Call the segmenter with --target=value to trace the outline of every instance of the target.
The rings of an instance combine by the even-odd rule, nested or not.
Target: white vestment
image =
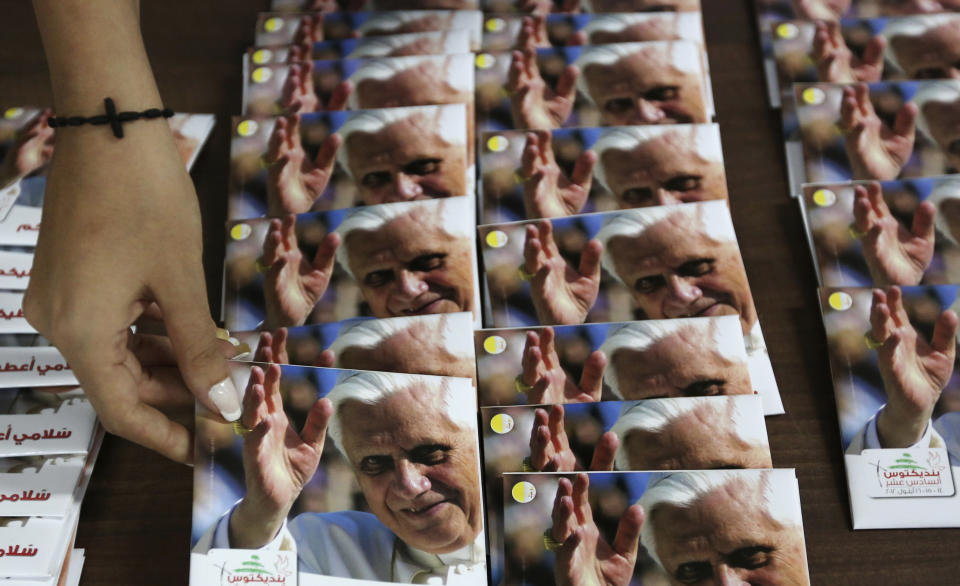
[[[449,554],[432,554],[409,547],[372,514],[355,511],[343,511],[332,513],[305,513],[298,516],[283,527],[275,538],[261,549],[274,550],[297,550],[299,572],[357,579],[404,583],[424,583],[430,577],[457,575],[456,584],[486,584],[486,559],[483,531],[472,544]],[[230,549],[228,526],[231,513],[227,513],[203,535],[194,548],[194,553],[205,553],[210,549]]]

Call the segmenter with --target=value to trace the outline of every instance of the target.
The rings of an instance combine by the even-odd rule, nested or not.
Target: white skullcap
[[[597,155],[597,163],[595,167],[594,174],[600,183],[609,190],[603,159],[603,154],[608,150],[631,151],[642,144],[661,137],[669,133],[691,136],[695,153],[707,161],[723,162],[723,154],[718,124],[698,124],[696,125],[662,125],[609,127],[602,130],[598,139],[591,148]]]
[[[466,107],[460,103],[447,105],[361,110],[349,114],[345,122],[336,132],[343,138],[343,143],[336,156],[342,169],[352,176],[352,171],[349,165],[349,154],[345,144],[349,136],[356,132],[374,134],[393,124],[418,116],[434,121],[433,127],[443,142],[450,145],[466,145],[467,140],[466,117]]]
[[[616,468],[622,471],[631,470],[626,445],[629,434],[635,431],[650,433],[661,433],[680,419],[698,409],[706,409],[713,413],[714,420],[722,422],[724,427],[731,429],[737,438],[748,445],[768,446],[762,410],[752,395],[652,399],[639,401],[620,416],[611,429],[620,440],[615,457]]]
[[[795,488],[775,475],[789,470],[714,470],[710,471],[689,471],[652,474],[643,495],[638,502],[644,509],[645,521],[641,530],[641,542],[653,559],[663,568],[662,562],[656,551],[656,510],[664,505],[680,508],[690,508],[707,495],[737,481],[762,486],[762,501],[755,504],[768,514],[773,521],[785,527],[792,527],[801,525],[800,511]],[[734,516],[738,511],[730,511]]]
[[[356,401],[368,405],[374,405],[389,399],[392,395],[415,386],[417,394],[433,390],[441,392],[442,409],[452,424],[461,429],[476,429],[476,401],[468,399],[473,397],[473,388],[470,379],[367,371],[349,371],[340,375],[336,383],[327,396],[332,403],[333,411],[327,427],[328,435],[338,449],[345,454],[342,439],[343,428],[338,412],[345,401]],[[424,421],[423,426],[432,427],[437,424],[433,421]]]
[[[618,281],[623,282],[616,272],[613,256],[610,252],[609,241],[617,236],[639,237],[648,229],[669,218],[679,217],[683,220],[677,224],[684,227],[686,232],[690,234],[700,233],[716,243],[737,241],[729,211],[724,200],[713,200],[700,202],[624,210],[606,215],[604,225],[595,237],[603,246],[601,265]]]
[[[641,52],[658,53],[667,57],[666,61],[678,70],[687,73],[702,74],[700,49],[695,44],[685,41],[657,41],[655,42],[620,43],[615,44],[584,46],[579,57],[572,63],[579,68],[580,74],[577,80],[577,88],[584,97],[592,102],[597,101],[590,95],[586,79],[586,69],[593,65],[612,65],[621,59]]]
[[[427,209],[440,217],[430,225],[437,228],[444,234],[453,238],[472,240],[475,228],[471,211],[472,197],[458,196],[448,198],[406,202],[388,203],[356,208],[350,211],[335,230],[341,237],[341,243],[336,252],[336,260],[349,275],[356,279],[349,266],[349,258],[347,238],[353,230],[376,231],[393,220],[418,210]]]
[[[647,320],[627,323],[610,332],[599,349],[607,357],[608,365],[604,372],[604,381],[616,397],[623,399],[618,376],[613,358],[620,349],[627,349],[638,352],[643,352],[667,338],[686,328],[697,330],[700,337],[705,338],[710,337],[711,342],[710,347],[719,355],[728,361],[746,363],[747,357],[739,315],[696,318],[681,318],[665,320]]]

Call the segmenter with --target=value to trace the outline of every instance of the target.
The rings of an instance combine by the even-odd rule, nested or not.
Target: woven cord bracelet
[[[71,126],[78,126],[86,124],[100,125],[109,124],[117,138],[124,138],[122,123],[130,122],[135,120],[144,119],[169,118],[173,116],[174,112],[168,108],[163,109],[153,108],[138,112],[117,112],[113,100],[107,96],[104,100],[106,114],[89,117],[74,116],[68,117],[51,117],[48,121],[49,126],[53,128]]]

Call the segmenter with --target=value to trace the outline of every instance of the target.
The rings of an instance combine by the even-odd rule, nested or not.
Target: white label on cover
[[[55,347],[0,347],[0,388],[38,387],[49,386],[69,386],[78,384],[74,374],[66,360]]]
[[[22,305],[23,297],[23,293],[0,293],[0,333],[36,333],[36,330],[24,319]]]
[[[870,498],[946,497],[954,495],[955,491],[947,450],[939,448],[867,449],[862,452],[862,468],[857,472],[864,475],[868,474],[874,477],[874,482],[865,482]]]
[[[74,500],[74,493],[85,463],[85,457],[80,455],[40,461],[41,469],[27,464],[14,467],[13,470],[0,473],[0,517],[25,516],[39,516],[60,517],[65,516]]]
[[[227,586],[250,584],[270,584],[288,586],[295,586],[297,582],[297,553],[292,551],[277,551],[230,549],[211,549],[206,557],[208,572],[208,585]]]
[[[11,519],[0,521],[0,558],[0,576],[16,578],[46,578],[52,576],[62,560],[63,534],[70,532],[70,519],[64,518],[35,518]]]
[[[13,290],[25,290],[29,282],[33,259],[33,253],[0,251],[0,289]]]
[[[7,216],[0,223],[0,245],[21,246],[36,246],[40,226],[42,211],[41,207],[14,205]]]
[[[89,448],[96,422],[96,414],[89,402],[83,397],[69,398],[58,407],[32,409],[29,413],[0,415],[0,457],[85,453]]]

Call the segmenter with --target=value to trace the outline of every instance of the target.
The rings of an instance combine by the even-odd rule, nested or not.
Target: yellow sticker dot
[[[509,140],[505,136],[499,135],[489,137],[486,144],[489,150],[493,152],[502,152],[509,147]]]
[[[270,62],[273,56],[272,50],[266,49],[259,49],[253,53],[252,59],[255,64],[261,65],[266,64]]]
[[[507,346],[506,340],[499,336],[493,335],[484,339],[483,344],[483,348],[488,354],[497,355],[503,352]]]
[[[250,225],[244,223],[240,223],[233,226],[230,230],[230,236],[235,240],[243,240],[250,236],[252,232],[252,229]]]
[[[5,110],[4,114],[4,118],[9,120],[14,119],[22,115],[25,109],[18,107],[12,107]]]
[[[828,207],[833,205],[837,202],[837,197],[835,193],[828,189],[819,189],[814,192],[812,199],[816,205],[822,207]]]
[[[487,234],[485,240],[489,247],[496,248],[501,248],[507,244],[508,238],[505,232],[498,230],[493,230]]]
[[[799,32],[799,28],[795,24],[791,23],[782,23],[776,27],[776,34],[778,38],[785,39],[791,39],[796,38]]]
[[[265,67],[259,67],[254,70],[251,75],[252,80],[256,83],[261,84],[266,82],[270,80],[273,74],[269,68]]]
[[[485,53],[481,53],[476,56],[475,61],[477,68],[482,69],[488,69],[496,63],[496,59],[491,54]]]
[[[837,292],[831,293],[828,298],[828,303],[831,308],[838,311],[844,311],[850,308],[853,303],[853,299],[847,292],[838,291]]]
[[[490,426],[493,431],[498,434],[505,434],[510,432],[514,427],[514,420],[509,414],[497,414],[491,419]]]
[[[805,104],[812,105],[820,105],[826,100],[826,94],[822,89],[814,87],[803,90],[802,95],[802,99]]]
[[[500,18],[489,18],[485,23],[485,28],[487,32],[494,33],[500,32],[504,29],[505,23],[504,19]]]
[[[237,134],[244,137],[249,137],[256,134],[259,124],[254,120],[244,120],[238,124],[237,129]]]
[[[512,496],[516,502],[523,504],[531,502],[536,497],[536,488],[532,483],[525,481],[516,483],[512,488],[511,491]]]
[[[283,19],[279,17],[271,17],[265,21],[264,25],[264,29],[268,32],[276,32],[282,28],[283,24]]]

